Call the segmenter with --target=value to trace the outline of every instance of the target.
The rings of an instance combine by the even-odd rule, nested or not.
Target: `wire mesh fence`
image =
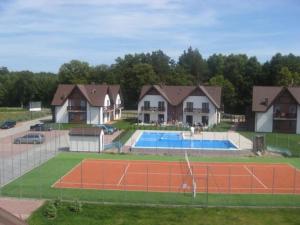
[[[295,167],[285,164],[224,163],[199,163],[190,161],[190,171],[183,156],[176,156],[176,162],[169,162],[162,156],[156,157],[159,161],[138,161],[128,160],[135,156],[99,154],[103,151],[95,151],[97,143],[78,138],[74,142],[74,152],[69,152],[71,146],[69,130],[35,131],[45,135],[45,141],[41,144],[18,144],[14,142],[18,137],[33,133],[28,131],[17,135],[6,137],[0,140],[0,154],[1,158],[0,173],[1,195],[24,198],[38,198],[71,200],[76,199],[92,202],[109,202],[129,204],[189,205],[204,206],[295,206],[300,207],[300,171]],[[107,150],[123,148],[121,139],[115,138],[117,134],[110,137],[109,141],[104,141],[103,152]],[[241,138],[232,133],[216,132],[207,135],[224,140],[231,140]],[[134,144],[136,140],[132,137],[128,142]],[[168,154],[174,155],[174,149],[170,149]],[[196,185],[196,197],[192,194]],[[139,155],[135,158],[143,159],[143,155]],[[292,139],[283,143],[292,143]],[[196,150],[189,149],[188,153]],[[159,147],[155,151],[159,154]],[[115,159],[127,159],[125,160],[110,160]],[[206,134],[202,133],[204,140]],[[82,136],[86,136],[83,130]],[[274,144],[277,140],[271,140]]]

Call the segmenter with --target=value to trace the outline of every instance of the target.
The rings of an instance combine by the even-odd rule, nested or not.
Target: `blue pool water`
[[[134,147],[143,148],[164,148],[187,149],[194,149],[217,150],[237,150],[236,146],[232,144],[229,140],[204,140],[200,139],[198,140],[184,139],[181,133],[151,132],[143,132],[142,134],[136,142]]]

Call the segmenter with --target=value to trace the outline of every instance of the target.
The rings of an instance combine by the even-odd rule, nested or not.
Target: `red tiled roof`
[[[96,84],[84,85],[80,84],[76,85],[68,84],[60,84],[58,87],[56,92],[53,98],[51,105],[58,106],[63,104],[76,86],[84,96],[89,103],[93,106],[103,106],[104,104],[105,95],[108,94],[111,90],[111,95],[114,96],[118,95],[116,93],[120,88],[117,87],[120,85],[113,85],[112,89],[111,86],[109,85],[100,85]]]
[[[273,104],[273,102],[276,98],[284,89],[288,90],[290,94],[294,97],[298,104],[300,104],[300,87],[293,87],[273,86],[254,86],[253,88],[252,103],[252,111],[259,112],[263,112],[267,111],[269,107]]]
[[[156,89],[165,99],[168,102],[172,105],[177,105],[184,101],[184,99],[188,97],[196,88],[200,88],[218,109],[219,108],[221,107],[221,87],[217,86],[201,86],[203,85],[195,86],[179,86],[159,85],[145,85],[144,87],[143,85],[140,95],[140,100],[145,96],[152,87]]]

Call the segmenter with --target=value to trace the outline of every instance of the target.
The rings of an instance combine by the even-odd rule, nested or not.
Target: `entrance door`
[[[163,123],[164,121],[164,114],[159,114],[158,117],[158,123]]]
[[[193,123],[193,116],[191,115],[186,115],[186,123],[190,125],[191,127]]]
[[[144,123],[150,123],[150,114],[144,114]]]

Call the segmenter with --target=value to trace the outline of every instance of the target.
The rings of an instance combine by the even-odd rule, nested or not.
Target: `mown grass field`
[[[192,194],[172,193],[134,192],[136,191],[108,191],[94,190],[72,189],[58,189],[50,187],[65,174],[82,160],[86,158],[137,160],[151,160],[174,161],[183,161],[184,159],[180,156],[156,156],[136,155],[114,154],[101,154],[67,153],[61,153],[46,163],[24,175],[1,189],[1,194],[4,196],[53,199],[58,197],[71,200],[77,198],[81,200],[95,202],[135,203],[142,204],[180,205],[223,206],[300,206],[300,195],[284,195],[240,194],[214,194],[198,193],[196,199],[192,198]],[[194,161],[211,162],[245,162],[278,163],[289,163],[300,168],[300,160],[296,158],[277,158],[263,157],[241,158],[211,158],[199,157],[190,159]]]
[[[70,203],[64,203],[58,210],[57,217],[54,219],[49,219],[45,218],[44,213],[46,206],[46,204],[39,209],[27,220],[30,225],[47,225],[54,224],[58,225],[77,224],[91,225],[94,224],[117,225],[125,224],[146,225],[163,225],[167,224],[172,225],[242,225],[248,224],[255,225],[296,225],[300,224],[300,214],[299,209],[266,209],[232,208],[173,208],[151,207],[125,206],[105,205],[83,204],[82,211],[78,213],[71,212],[68,207]]]
[[[264,135],[265,137],[266,145],[274,150],[274,151],[283,152],[283,153],[288,150],[294,156],[300,157],[300,135],[298,134],[294,134],[274,133],[264,133],[244,132],[239,132],[243,135],[251,140],[253,140],[254,135]]]
[[[17,108],[11,107],[13,108],[7,107],[0,107],[0,124],[6,120],[24,121],[42,117],[46,116],[51,114],[51,111],[48,109],[43,109],[42,111],[38,112],[30,112],[26,109],[21,108]]]

